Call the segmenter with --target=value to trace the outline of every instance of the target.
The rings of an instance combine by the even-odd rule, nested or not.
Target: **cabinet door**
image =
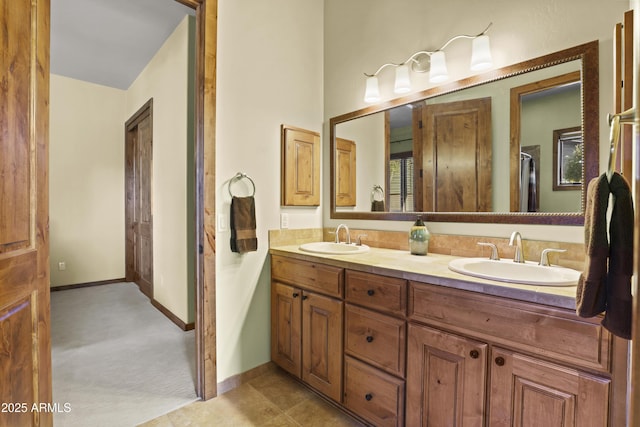
[[[492,352],[490,393],[489,398],[489,425],[493,427],[552,427],[601,427],[607,425],[607,414],[610,380],[589,375],[576,370],[553,364],[506,350],[493,348]]]
[[[339,402],[341,398],[343,340],[342,335],[343,313],[343,302],[316,294],[308,292],[303,292],[303,360],[302,377],[305,382],[327,396]]]
[[[407,426],[484,426],[485,389],[487,370],[487,344],[422,326],[409,324],[408,347],[406,414]]]
[[[284,369],[297,377],[301,377],[301,299],[302,293],[299,289],[273,281],[271,289],[271,359],[277,364]]]

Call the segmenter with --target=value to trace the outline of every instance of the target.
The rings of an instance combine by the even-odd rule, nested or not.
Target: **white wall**
[[[50,266],[52,287],[73,284],[120,278],[125,276],[123,244],[124,240],[124,153],[123,134],[125,91],[55,75],[50,76],[50,214]],[[66,262],[66,271],[58,270],[58,262]]]
[[[187,146],[188,72],[189,17],[185,17],[128,89],[126,99],[126,118],[130,117],[145,103],[153,97],[153,177],[152,182],[154,279],[153,298],[186,323],[194,320],[189,318],[189,297],[187,278],[187,253],[189,249],[187,244],[187,161],[194,161],[187,158]]]
[[[600,126],[601,143],[600,162],[602,171],[607,162],[608,128],[605,115],[612,109],[612,37],[614,24],[620,21],[629,4],[629,0],[575,0],[505,1],[495,0],[480,2],[461,0],[430,2],[419,0],[400,0],[391,2],[362,0],[325,0],[325,108],[324,112],[325,130],[324,160],[328,160],[327,125],[329,118],[365,107],[363,99],[365,81],[363,72],[372,73],[383,63],[403,61],[414,52],[423,49],[438,49],[450,36],[479,33],[492,21],[492,26],[489,32],[495,67],[500,67],[598,39],[600,43]],[[515,225],[483,225],[452,223],[430,223],[429,228],[434,233],[481,235],[507,237]],[[524,237],[533,236],[538,239],[583,242],[583,227],[517,225]],[[470,42],[463,40],[454,41],[446,50],[449,71],[452,81],[469,76]],[[397,230],[409,230],[410,222],[368,221],[357,221],[358,227]],[[380,76],[380,87],[383,100],[392,98],[393,73],[386,69]],[[424,74],[421,78],[415,78],[413,92],[418,92],[430,86]],[[324,203],[325,226],[333,226],[342,221],[330,220],[328,203]],[[328,201],[329,184],[325,176],[323,198]]]
[[[278,229],[280,212],[289,213],[291,228],[321,227],[322,223],[321,207],[280,208],[280,125],[284,124],[322,132],[323,77],[323,2],[316,0],[220,0],[218,14],[218,43],[216,165],[216,210],[227,230],[216,232],[216,281],[218,382],[269,361],[270,325],[270,281],[268,263],[268,229]],[[240,171],[248,174],[256,184],[256,204],[258,251],[241,255],[230,252],[228,180]],[[243,185],[241,181],[233,186],[234,194],[245,195]]]

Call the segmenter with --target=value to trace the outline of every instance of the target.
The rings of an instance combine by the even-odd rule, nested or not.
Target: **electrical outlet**
[[[63,271],[66,270],[66,262],[62,261],[58,263],[58,269],[59,271]]]
[[[288,229],[289,227],[289,214],[287,213],[281,213],[280,218],[280,228],[283,229]]]

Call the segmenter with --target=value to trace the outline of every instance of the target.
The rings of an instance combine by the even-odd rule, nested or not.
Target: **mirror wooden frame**
[[[599,174],[599,49],[597,40],[552,53],[444,85],[427,89],[423,91],[368,107],[330,119],[330,219],[392,220],[401,221],[415,219],[416,215],[422,215],[423,220],[431,222],[457,222],[480,223],[569,225],[583,225],[586,189],[588,182]],[[582,60],[582,125],[584,141],[584,160],[581,212],[557,213],[485,212],[480,213],[452,212],[353,212],[336,210],[335,191],[335,132],[337,124],[387,110],[394,107],[457,91],[573,60]]]

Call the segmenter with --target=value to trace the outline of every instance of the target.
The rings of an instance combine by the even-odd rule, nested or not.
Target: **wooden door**
[[[50,338],[48,185],[49,87],[49,0],[16,1],[12,0],[0,0],[0,121],[0,402],[3,406],[0,415],[0,426],[52,426],[52,411],[45,406],[51,402],[51,361]]]
[[[449,426],[464,427],[484,425],[484,413],[486,376],[487,344],[422,326],[410,325],[408,337],[407,396],[406,415],[407,425],[416,426]]]
[[[300,378],[301,376],[301,302],[302,292],[298,289],[277,282],[273,282],[271,288],[271,360],[290,373]]]
[[[152,99],[137,112],[126,122],[126,185],[126,251],[125,255],[126,263],[126,279],[137,283],[141,291],[149,298],[153,298],[153,232],[152,199]]]
[[[349,206],[356,206],[356,145],[354,141],[336,137],[336,199],[336,206],[342,207]]]
[[[553,364],[506,350],[493,348],[491,358],[491,376],[489,396],[489,426],[497,427],[602,427],[607,425],[610,380],[589,375],[576,370]]]
[[[491,98],[478,99],[430,105],[423,107],[422,134],[421,167],[417,168],[422,179],[420,185],[422,189],[422,210],[440,212],[487,212],[492,210],[492,176]]]
[[[343,309],[344,302],[309,292],[303,292],[302,337],[302,377],[309,385],[338,402],[341,400],[343,339],[342,339]]]

